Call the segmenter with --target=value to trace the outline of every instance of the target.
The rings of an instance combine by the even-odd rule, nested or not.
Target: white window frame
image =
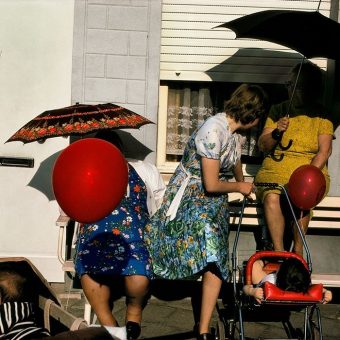
[[[157,144],[157,157],[156,161],[157,163],[157,167],[161,173],[165,175],[164,177],[167,178],[166,174],[167,175],[171,175],[175,170],[179,163],[166,161],[166,155],[167,121],[168,93],[168,86],[162,84],[159,89],[159,100],[158,121]],[[243,171],[245,176],[254,177],[260,165],[247,164],[243,164]]]

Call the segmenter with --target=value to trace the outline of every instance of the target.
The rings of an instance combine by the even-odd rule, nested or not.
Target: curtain
[[[242,146],[242,155],[254,157],[259,157],[262,155],[261,154],[257,146],[257,142],[262,130],[262,127],[258,126],[253,128],[242,133],[241,134],[244,138]]]
[[[167,129],[167,135],[166,152],[170,155],[182,155],[185,146],[190,136],[198,126],[202,124],[204,120],[215,113],[216,113],[216,109],[213,108],[209,88],[205,88],[193,89],[189,87],[177,88],[169,88],[168,96]]]
[[[209,117],[222,110],[224,100],[230,96],[232,89],[227,90],[221,85],[207,86],[188,83],[187,85],[175,84],[169,85],[168,92],[167,127],[166,150],[167,158],[172,158],[171,156],[182,156],[186,144],[190,136],[195,130],[199,126]],[[247,156],[258,157],[260,154],[257,147],[257,141],[262,128],[260,126],[244,132],[243,137],[242,154]]]

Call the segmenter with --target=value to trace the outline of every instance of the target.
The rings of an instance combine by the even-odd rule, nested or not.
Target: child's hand
[[[253,295],[256,300],[260,305],[264,297],[264,293],[262,288],[258,287],[256,288],[254,288],[254,292]]]
[[[332,292],[328,290],[324,289],[323,294],[323,302],[321,303],[325,304],[331,301],[332,299]]]

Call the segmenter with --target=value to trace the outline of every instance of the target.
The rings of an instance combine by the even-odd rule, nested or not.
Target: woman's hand
[[[247,197],[249,196],[254,192],[255,188],[254,184],[249,182],[238,182],[239,190],[240,193]]]
[[[277,123],[277,128],[280,132],[284,132],[288,129],[289,125],[289,118],[287,117],[283,117],[279,119]]]
[[[289,118],[287,117],[281,117],[277,122],[277,126],[274,130],[274,128],[264,128],[259,138],[258,143],[259,150],[266,153],[272,151],[272,149],[276,146],[278,142],[281,138],[283,133],[288,129],[289,125]]]

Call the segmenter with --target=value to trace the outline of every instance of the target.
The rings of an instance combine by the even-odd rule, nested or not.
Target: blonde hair
[[[225,104],[225,112],[237,122],[239,121],[245,125],[251,123],[262,116],[266,112],[268,105],[268,100],[267,95],[261,87],[257,85],[246,84],[242,84],[233,92],[229,100]]]

